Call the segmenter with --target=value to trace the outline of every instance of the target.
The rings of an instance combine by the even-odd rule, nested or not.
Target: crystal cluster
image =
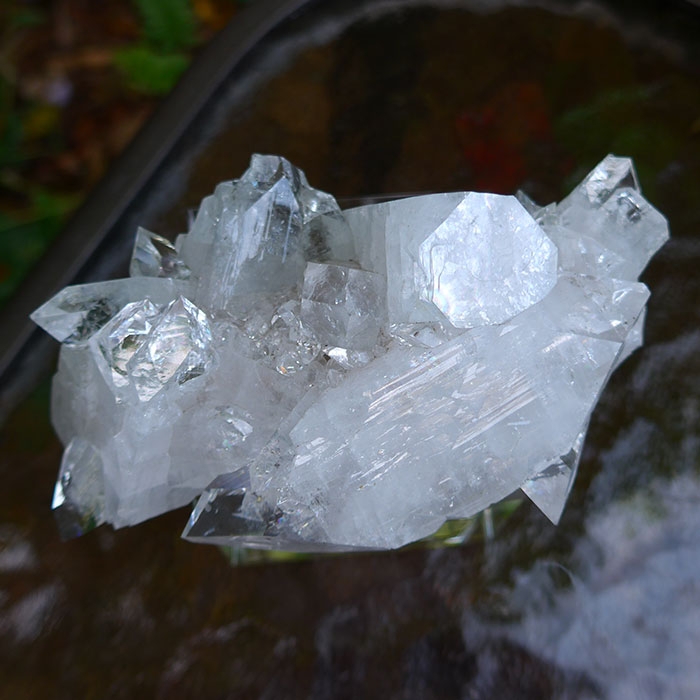
[[[34,320],[63,344],[52,394],[52,420],[66,447],[53,501],[64,536],[76,535],[105,521],[122,528],[198,499],[183,536],[195,541],[303,551],[398,547],[434,533],[446,520],[468,518],[521,488],[554,523],[559,519],[574,479],[589,417],[612,370],[641,343],[648,289],[636,279],[669,234],[665,219],[642,198],[630,159],[607,156],[562,203],[539,207],[527,198],[470,192],[421,196],[341,211],[332,196],[310,187],[303,173],[281,157],[256,155],[241,179],[221,184],[203,201],[189,233],[172,242],[139,229],[128,279],[68,287],[33,313]]]

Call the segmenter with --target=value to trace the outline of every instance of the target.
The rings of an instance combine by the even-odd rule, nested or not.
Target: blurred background
[[[162,97],[169,93],[200,48],[235,15],[247,0],[104,0],[98,4],[77,0],[18,0],[1,3],[0,17],[0,305],[7,301],[25,274],[116,157],[132,139]]]
[[[645,345],[615,373],[594,415],[574,493],[558,529],[526,502],[496,525],[492,541],[478,534],[461,547],[330,557],[237,567],[219,550],[180,541],[188,509],[119,532],[103,527],[76,541],[61,543],[49,507],[62,450],[49,421],[49,381],[58,348],[41,334],[26,337],[0,388],[26,380],[5,402],[7,418],[0,430],[0,692],[3,698],[616,698],[700,698],[700,337],[700,16],[696,2],[684,0],[315,0],[293,2],[214,0],[17,0],[0,5],[0,325],[6,338],[29,299],[44,300],[83,242],[93,250],[71,275],[81,281],[123,275],[137,224],[171,237],[187,228],[188,216],[219,181],[239,176],[253,151],[283,154],[305,170],[312,185],[334,193],[344,205],[380,194],[471,189],[511,193],[520,187],[542,204],[559,199],[609,152],[634,157],[646,198],[669,218],[673,238],[643,274],[652,291]]]

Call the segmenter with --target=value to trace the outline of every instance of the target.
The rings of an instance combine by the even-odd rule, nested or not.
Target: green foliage
[[[189,64],[189,58],[185,55],[180,53],[164,54],[157,52],[147,46],[134,46],[122,50],[115,53],[114,58],[115,63],[125,76],[131,88],[137,91],[150,95],[165,95],[170,91]]]
[[[16,8],[11,18],[10,30],[32,27],[43,24],[46,20],[46,17],[40,10],[31,8]]]
[[[114,59],[115,64],[125,77],[130,88],[147,95],[160,96],[167,94],[173,87],[189,63],[187,51],[196,43],[196,20],[189,0],[133,0],[142,22],[143,43],[115,52]]]
[[[53,194],[41,188],[36,188],[28,194],[28,206],[20,212],[0,212],[0,239],[2,243],[2,256],[0,260],[0,304],[6,301],[34,262],[41,256],[48,244],[61,229],[67,216],[77,206],[77,197]]]
[[[189,0],[133,0],[142,20],[144,35],[146,40],[150,46],[164,53],[170,53],[189,48],[196,42],[195,32],[196,24],[194,14]]]

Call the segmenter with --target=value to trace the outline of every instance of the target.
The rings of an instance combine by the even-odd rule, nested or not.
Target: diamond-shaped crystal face
[[[145,300],[128,304],[107,323],[98,332],[92,339],[92,344],[96,351],[98,365],[103,373],[106,381],[120,388],[126,387],[129,383],[128,363],[136,352],[147,340],[161,311],[149,299]]]
[[[504,322],[541,300],[555,284],[557,273],[557,249],[541,228],[513,197],[470,192],[444,222],[419,245],[416,272],[420,297],[434,304],[455,327],[467,328]]]
[[[540,206],[528,198],[462,192],[415,197],[341,211],[332,195],[310,187],[303,172],[281,157],[256,155],[240,179],[222,183],[202,202],[189,232],[171,242],[139,228],[128,279],[66,288],[37,310],[32,318],[64,344],[52,392],[52,419],[66,449],[53,502],[63,536],[77,535],[102,522],[125,527],[199,498],[183,535],[196,542],[305,551],[393,548],[430,535],[447,520],[470,517],[519,488],[555,523],[560,518],[575,477],[591,412],[611,372],[641,344],[648,290],[636,277],[669,234],[666,220],[642,197],[631,160],[607,156],[562,203]]]
[[[146,339],[136,350],[126,364],[126,370],[140,400],[149,401],[169,382],[174,379],[179,385],[203,374],[212,360],[211,347],[211,332],[206,314],[184,297],[179,297],[165,309]]]

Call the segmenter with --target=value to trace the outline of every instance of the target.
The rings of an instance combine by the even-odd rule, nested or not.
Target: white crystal
[[[533,311],[530,320],[507,327],[485,329],[426,352],[398,348],[350,376],[339,388],[327,390],[290,432],[297,451],[293,463],[278,477],[290,484],[300,502],[310,506],[315,502],[316,514],[331,543],[358,546],[395,547],[432,533],[447,517],[469,517],[518,488],[522,483],[570,449],[593,406],[619,350],[621,343],[563,333]],[[377,514],[381,514],[383,528],[376,527]]]
[[[104,521],[118,527],[132,525],[200,497],[184,533],[192,541],[300,551],[394,548],[431,534],[449,519],[470,517],[520,488],[554,522],[558,522],[575,478],[590,415],[611,371],[642,343],[648,289],[636,278],[669,233],[665,219],[642,198],[631,160],[609,155],[562,203],[540,207],[520,192],[518,198],[479,193],[430,194],[341,212],[332,196],[310,187],[303,173],[279,156],[253,156],[250,169],[238,180],[221,184],[202,204],[189,231],[172,243],[143,229],[138,230],[128,279],[66,288],[34,313],[33,319],[64,343],[53,384],[52,419],[66,450],[53,501],[63,534],[69,537]]]
[[[454,326],[463,328],[502,323],[544,298],[556,282],[557,250],[536,222],[513,197],[478,193],[469,193],[442,225],[429,235],[419,246],[416,273],[428,282],[420,291],[421,298],[433,302]]]
[[[388,319],[393,323],[440,321],[446,319],[454,326],[464,328],[503,322],[542,299],[556,283],[557,250],[541,228],[514,197],[479,193],[454,193],[412,198],[360,208],[347,213],[351,225],[360,229],[357,246],[361,266],[387,275]],[[385,250],[377,252],[383,241]]]

